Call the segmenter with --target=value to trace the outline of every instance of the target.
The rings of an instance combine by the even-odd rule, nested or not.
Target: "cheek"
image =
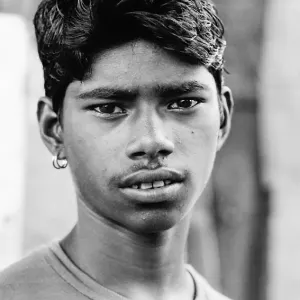
[[[89,126],[80,126],[80,124],[74,124],[68,128],[67,135],[67,153],[71,172],[76,188],[77,193],[81,199],[88,202],[93,207],[98,208],[99,195],[104,198],[108,196],[109,190],[108,184],[109,180],[114,173],[117,166],[114,162],[116,159],[117,151],[115,147],[113,147],[113,143],[105,133],[100,133],[95,127],[90,124]]]
[[[191,173],[191,182],[198,194],[205,186],[210,176],[214,163],[218,145],[219,122],[218,115],[215,114],[196,120],[186,126],[181,126],[179,135],[180,137],[179,142],[177,146],[180,158],[185,162],[185,164],[189,169]]]
[[[73,119],[82,121],[70,122],[65,128],[65,145],[67,152],[67,154],[71,169],[78,174],[88,174],[98,179],[103,178],[108,176],[108,172],[117,164],[112,163],[118,154],[120,146],[120,140],[111,137],[113,136],[106,130],[101,130],[101,127],[96,119],[91,121],[90,117],[85,119],[85,118],[81,116]]]
[[[206,173],[210,171],[214,162],[215,157],[217,150],[218,140],[218,136],[217,131],[211,128],[202,128],[197,131],[195,130],[191,130],[185,135],[185,139],[182,144],[185,145],[184,150],[186,156],[189,164],[192,170],[198,173]]]
[[[185,125],[181,125],[176,133],[177,145],[179,151],[188,156],[195,158],[195,156],[199,158],[204,157],[208,157],[216,152],[217,148],[219,129],[219,121],[217,117],[211,118],[205,118],[195,121],[189,123]]]

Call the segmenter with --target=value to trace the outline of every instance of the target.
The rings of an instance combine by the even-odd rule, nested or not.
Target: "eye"
[[[127,112],[122,108],[112,103],[108,103],[110,104],[103,104],[92,107],[92,111],[93,110],[97,113],[101,114],[102,115],[117,115],[122,114]]]
[[[179,100],[178,100],[169,105],[168,108],[171,109],[181,110],[188,109],[192,108],[202,102],[200,100],[188,99],[181,99]]]

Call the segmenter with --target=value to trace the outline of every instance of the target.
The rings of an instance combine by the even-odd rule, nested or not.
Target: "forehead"
[[[128,43],[102,52],[93,62],[91,75],[87,81],[91,84],[100,82],[103,84],[114,84],[119,86],[134,87],[140,87],[184,81],[192,80],[196,80],[203,84],[215,89],[215,82],[213,77],[209,71],[203,66],[199,65],[192,65],[182,61],[156,45],[142,40]]]

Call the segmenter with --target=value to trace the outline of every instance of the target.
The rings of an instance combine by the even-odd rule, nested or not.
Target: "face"
[[[103,218],[135,232],[154,232],[166,230],[178,224],[189,212],[201,194],[210,176],[216,153],[224,135],[220,134],[220,117],[217,88],[213,77],[205,67],[183,63],[163,50],[149,43],[142,41],[136,41],[108,50],[95,59],[90,77],[81,82],[77,81],[70,84],[65,95],[63,111],[63,151],[68,161],[76,188],[78,197]]]

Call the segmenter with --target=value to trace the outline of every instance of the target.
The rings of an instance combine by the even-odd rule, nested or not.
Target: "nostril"
[[[132,154],[132,157],[138,158],[142,157],[146,155],[146,153],[142,151],[138,152],[136,152]]]
[[[147,155],[144,151],[140,151],[132,153],[132,158],[142,158],[146,156],[153,157],[160,156],[165,157],[171,154],[171,151],[165,150],[161,150],[155,153],[150,153]]]
[[[171,154],[172,152],[173,151],[163,150],[159,150],[161,151],[157,152],[163,156],[167,156]]]

